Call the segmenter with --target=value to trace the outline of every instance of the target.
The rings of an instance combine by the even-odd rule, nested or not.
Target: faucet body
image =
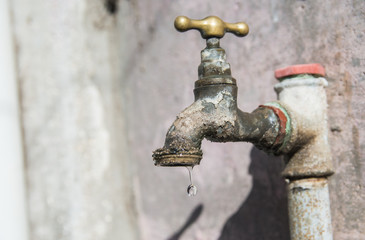
[[[260,148],[267,148],[272,147],[278,133],[279,128],[277,118],[273,112],[268,108],[261,107],[250,113],[242,112],[237,106],[237,86],[232,84],[220,84],[216,85],[210,85],[198,87],[194,89],[195,98],[195,102],[179,114],[167,133],[164,148],[159,151],[174,154],[181,157],[180,161],[169,161],[166,165],[172,164],[177,165],[194,165],[197,163],[191,162],[181,162],[193,153],[200,155],[201,142],[205,138],[213,142],[232,142],[243,141],[252,142]],[[165,165],[164,161],[158,165]],[[157,152],[155,152],[155,157],[157,157]]]
[[[164,147],[155,151],[153,156],[156,165],[165,166],[193,166],[199,163],[202,157],[201,147],[201,143],[204,138],[214,142],[233,142],[242,141],[251,142],[259,148],[271,152],[275,152],[283,143],[285,133],[277,112],[283,111],[277,108],[262,105],[251,113],[247,113],[240,110],[237,105],[237,89],[236,80],[232,78],[229,64],[226,61],[225,51],[219,45],[219,40],[216,38],[211,38],[207,40],[207,47],[201,53],[202,61],[198,69],[199,79],[195,83],[194,95],[195,99],[194,103],[180,113],[177,118],[169,129],[167,134]]]

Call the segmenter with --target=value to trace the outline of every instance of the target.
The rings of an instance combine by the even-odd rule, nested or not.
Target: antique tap
[[[291,101],[275,101],[261,105],[251,113],[242,112],[237,106],[237,86],[236,81],[231,75],[230,65],[226,60],[225,50],[220,47],[220,39],[228,32],[232,33],[239,37],[245,37],[250,30],[245,22],[233,23],[227,23],[213,15],[201,20],[193,20],[183,16],[178,16],[174,24],[176,29],[182,32],[193,29],[200,31],[202,38],[206,39],[206,48],[201,51],[201,63],[198,68],[198,74],[199,78],[195,83],[194,95],[195,99],[194,103],[181,112],[167,132],[164,146],[153,153],[154,164],[160,166],[197,166],[202,158],[201,143],[204,138],[214,142],[234,142],[241,141],[250,142],[260,149],[276,155],[285,154],[287,158],[287,167],[282,174],[288,178],[293,178],[313,176],[325,176],[333,174],[332,167],[328,155],[327,139],[322,137],[327,132],[322,129],[327,126],[325,117],[326,105],[318,110],[307,113],[295,108],[303,103],[295,104]],[[275,87],[280,96],[283,89],[287,89],[290,84],[294,86],[308,85],[308,81],[304,81],[281,79],[284,80]],[[315,75],[303,75],[312,79],[309,86],[317,86],[321,93],[326,80]],[[316,151],[316,159],[303,162],[302,157],[312,155],[312,150]],[[312,166],[310,170],[302,165]],[[313,96],[314,101],[319,96]]]
[[[192,29],[198,30],[206,41],[207,45],[201,52],[201,63],[198,68],[199,79],[195,83],[194,95],[195,99],[194,103],[181,112],[168,131],[166,137],[164,146],[153,153],[154,164],[160,166],[196,166],[202,158],[201,143],[204,138],[214,142],[244,141],[253,143],[257,148],[276,155],[284,155],[286,166],[282,174],[287,179],[291,239],[295,240],[304,239],[332,239],[332,235],[327,178],[333,173],[327,130],[327,103],[325,89],[328,83],[324,77],[324,68],[318,64],[296,65],[276,71],[276,76],[280,82],[274,86],[280,100],[261,105],[251,113],[242,112],[237,106],[237,86],[236,81],[231,75],[230,65],[226,60],[225,50],[220,47],[219,41],[227,31],[239,37],[247,36],[249,29],[246,23],[226,23],[217,17],[211,16],[201,20],[194,20],[180,16],[175,19],[175,28],[182,32]]]

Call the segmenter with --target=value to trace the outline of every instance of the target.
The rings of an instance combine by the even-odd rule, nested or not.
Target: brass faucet
[[[251,113],[242,112],[237,106],[237,88],[236,81],[231,75],[230,65],[226,60],[225,50],[220,47],[219,39],[223,37],[226,32],[230,32],[239,37],[247,36],[249,29],[247,24],[242,22],[233,24],[223,22],[220,18],[213,16],[208,17],[202,20],[194,20],[181,16],[176,18],[174,26],[177,30],[182,32],[192,29],[199,30],[208,45],[201,52],[201,63],[198,69],[199,78],[195,83],[194,93],[195,97],[195,102],[179,114],[167,133],[164,147],[156,150],[153,155],[155,165],[164,166],[193,166],[199,164],[202,157],[201,143],[204,138],[214,142],[245,141],[254,143],[259,148],[271,152],[275,152],[280,149],[285,139],[286,131],[285,132],[286,115],[280,107],[268,106],[263,105]]]
[[[198,165],[202,157],[201,145],[203,138],[215,142],[236,142],[240,141],[251,142],[258,148],[276,155],[285,154],[287,158],[287,164],[291,160],[282,174],[288,178],[293,178],[311,176],[327,176],[333,173],[332,167],[327,157],[319,157],[320,161],[316,160],[322,151],[316,151],[316,157],[304,162],[317,167],[309,169],[303,165],[303,157],[311,155],[312,149],[319,149],[318,147],[312,148],[313,139],[323,139],[322,127],[299,111],[295,111],[285,103],[281,101],[276,101],[261,105],[251,113],[242,112],[237,106],[237,86],[236,81],[231,75],[230,65],[226,60],[225,50],[220,47],[220,40],[227,31],[239,37],[248,35],[249,29],[246,23],[226,23],[214,15],[201,20],[193,20],[183,16],[178,16],[174,24],[176,29],[182,32],[193,29],[200,31],[202,38],[206,39],[206,48],[201,51],[201,63],[198,68],[199,79],[195,82],[194,96],[196,101],[179,114],[167,133],[164,146],[153,153],[154,164],[160,166],[191,166]],[[315,146],[322,146],[320,142]]]

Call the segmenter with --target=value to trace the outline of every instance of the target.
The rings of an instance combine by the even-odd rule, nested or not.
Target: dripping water
[[[188,196],[195,196],[197,193],[197,188],[193,183],[193,178],[192,174],[193,166],[189,166],[185,167],[187,168],[189,172],[189,176],[190,184],[187,189]]]

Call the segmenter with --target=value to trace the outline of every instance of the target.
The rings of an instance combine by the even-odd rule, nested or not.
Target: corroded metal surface
[[[277,103],[270,103],[263,105],[258,106],[260,107],[265,107],[271,109],[275,114],[278,118],[279,122],[279,132],[276,139],[274,143],[275,145],[280,147],[281,148],[285,146],[286,142],[285,140],[290,136],[291,129],[290,118],[285,110]],[[275,149],[274,153],[278,151],[276,150]]]
[[[279,97],[280,103],[287,111],[292,122],[290,137],[287,143],[280,151],[279,154],[285,154],[286,167],[283,172],[283,176],[287,178],[295,179],[313,177],[325,177],[334,174],[328,140],[327,119],[327,105],[326,94],[324,88],[328,83],[324,78],[307,75],[291,76],[274,86]]]
[[[289,215],[291,238],[293,240],[328,240],[332,239],[332,231],[331,222],[330,205],[327,181],[327,177],[333,174],[332,162],[328,140],[327,125],[327,102],[324,87],[327,86],[327,81],[323,78],[307,74],[288,77],[274,87],[277,92],[281,103],[285,108],[290,116],[292,127],[288,142],[283,147],[280,151],[285,154],[286,166],[282,174],[289,181],[288,188],[288,199]]]
[[[156,150],[153,155],[154,160],[156,165],[163,166],[190,166],[199,165],[200,161],[202,157],[202,152],[200,149],[192,148],[188,149],[190,150],[169,148],[169,149],[165,148],[161,148],[161,149]]]
[[[194,159],[201,158],[200,149],[202,140],[205,138],[211,141],[217,142],[240,141],[249,141],[261,148],[272,148],[278,135],[279,125],[278,119],[272,110],[265,108],[259,108],[251,113],[245,113],[238,109],[236,99],[237,87],[230,85],[213,85],[195,89],[195,95],[197,99],[192,105],[179,114],[177,118],[167,133],[164,147],[155,151],[153,156],[156,165],[186,165],[186,162],[193,163],[185,158],[193,156]],[[192,151],[200,154],[191,154]],[[198,162],[190,165],[197,164]]]
[[[290,230],[291,240],[332,240],[332,232],[328,186],[326,178],[311,178],[309,179],[295,180],[290,182],[288,185],[288,200],[289,212]]]
[[[198,69],[200,79],[196,81],[194,90],[195,102],[179,114],[167,133],[164,147],[155,151],[153,155],[154,161],[156,165],[165,166],[193,166],[199,163],[202,157],[202,153],[200,149],[201,143],[204,138],[214,142],[222,142],[245,141],[254,143],[257,147],[271,152],[281,146],[282,141],[277,141],[280,131],[280,124],[282,124],[280,118],[272,109],[265,107],[260,107],[251,113],[242,112],[237,106],[237,90],[236,81],[232,77],[229,63],[226,62],[226,57],[224,49],[220,48],[218,38],[212,38],[207,40],[207,46],[201,53],[201,63]]]
[[[232,79],[231,74],[230,64],[226,61],[226,57],[225,50],[220,47],[219,38],[211,38],[206,40],[207,47],[201,51],[201,63],[198,68],[198,74],[200,81],[198,81],[198,85],[203,82],[210,85],[215,82],[219,80],[221,81],[225,79],[223,83],[230,83],[231,79]]]

